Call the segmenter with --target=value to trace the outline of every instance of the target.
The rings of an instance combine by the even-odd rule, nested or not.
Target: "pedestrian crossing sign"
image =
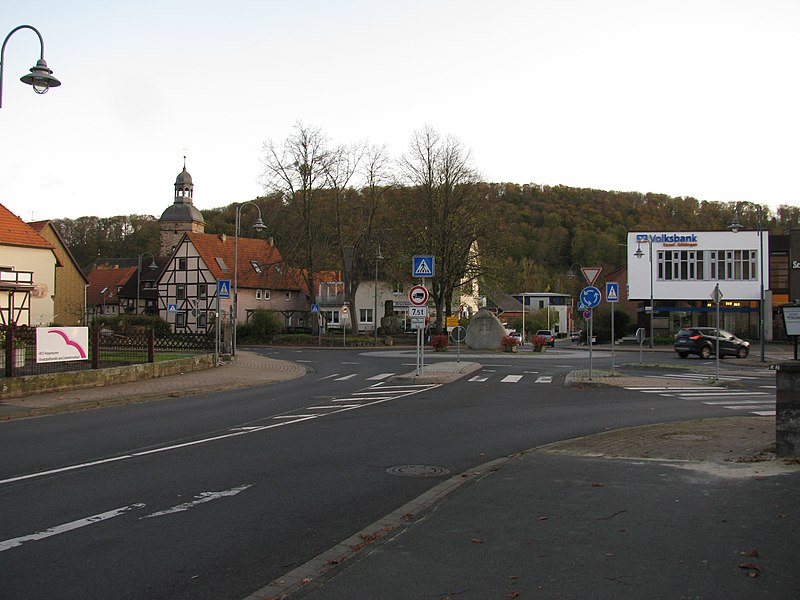
[[[222,280],[218,280],[218,288],[217,292],[218,298],[222,298],[229,299],[230,297],[230,280],[224,279],[220,279]]]
[[[412,266],[412,277],[434,277],[434,256],[430,255],[424,255],[422,256],[414,256]]]
[[[606,298],[607,302],[619,302],[619,282],[606,282]]]

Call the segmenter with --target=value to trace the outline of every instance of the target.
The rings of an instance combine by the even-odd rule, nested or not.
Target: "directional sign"
[[[606,282],[606,298],[607,302],[611,303],[615,303],[619,301],[619,282]]]
[[[580,302],[590,309],[598,306],[602,298],[601,292],[595,286],[587,286],[580,292]]]
[[[218,279],[217,294],[218,298],[225,299],[229,299],[231,296],[231,284],[230,280],[226,279]]]
[[[412,277],[433,277],[435,272],[435,267],[434,256],[430,255],[422,255],[420,256],[414,256],[412,264]]]
[[[424,286],[420,285],[416,285],[411,288],[409,292],[409,299],[412,305],[417,306],[421,306],[426,304],[428,300],[429,296],[428,290]]]
[[[583,275],[589,286],[593,286],[598,277],[602,270],[602,268],[596,267],[582,267],[581,270]]]
[[[453,328],[450,334],[454,341],[461,342],[465,341],[466,333],[466,329],[460,325]]]

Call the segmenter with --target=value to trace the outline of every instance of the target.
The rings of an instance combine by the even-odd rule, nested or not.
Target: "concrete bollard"
[[[790,361],[776,365],[776,457],[800,457],[800,361]]]

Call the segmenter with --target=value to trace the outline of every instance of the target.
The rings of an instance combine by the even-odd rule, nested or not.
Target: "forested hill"
[[[498,265],[495,275],[499,283],[512,289],[522,286],[538,286],[567,271],[572,263],[600,265],[607,269],[622,265],[624,250],[618,245],[626,242],[626,232],[636,230],[681,231],[724,230],[735,214],[746,229],[757,229],[758,211],[754,204],[743,202],[699,201],[693,198],[677,198],[653,193],[621,192],[554,186],[481,183],[479,191],[486,200],[486,209],[497,220],[494,232],[503,242],[507,252],[506,264]],[[129,215],[106,218],[84,217],[54,221],[80,265],[88,265],[97,258],[134,258],[145,252],[158,253],[158,216]],[[800,207],[780,206],[776,214],[766,206],[762,206],[764,229],[780,234],[800,223]],[[201,211],[206,221],[206,232],[234,234],[235,204],[223,207]],[[393,221],[392,211],[403,211],[402,195],[409,190],[401,187],[394,190],[395,201],[384,204],[384,223]],[[261,198],[254,200],[265,212],[265,221],[276,199]],[[278,231],[282,224],[272,223]],[[329,260],[336,262],[335,254]]]

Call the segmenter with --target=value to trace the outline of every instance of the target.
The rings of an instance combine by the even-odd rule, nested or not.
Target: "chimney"
[[[224,233],[220,233],[219,235],[219,239],[224,243],[226,242],[226,234]]]
[[[271,236],[267,238],[267,242],[270,247],[273,247],[274,245],[274,238]]]

